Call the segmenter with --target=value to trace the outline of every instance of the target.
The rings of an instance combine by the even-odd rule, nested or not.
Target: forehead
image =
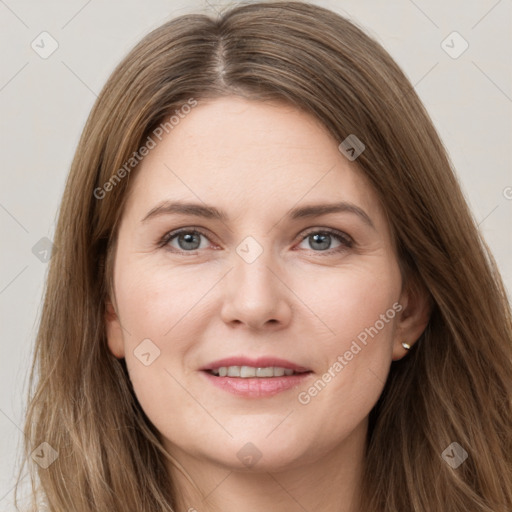
[[[319,121],[312,116],[285,104],[254,101],[236,97],[225,97],[205,102],[201,102],[169,130],[142,161],[131,184],[130,197],[127,206],[142,211],[163,200],[194,200],[217,206],[234,217],[249,211],[275,215],[302,203],[316,203],[348,200],[365,209],[371,216],[377,217],[382,215],[375,192],[355,164],[344,157],[338,149],[338,143]]]

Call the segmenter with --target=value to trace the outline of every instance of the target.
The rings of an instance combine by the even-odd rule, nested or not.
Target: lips
[[[202,367],[201,372],[209,383],[225,392],[244,398],[260,398],[271,397],[287,390],[291,390],[301,385],[310,378],[312,373],[310,369],[287,360],[273,357],[262,357],[254,359],[245,357],[231,357],[214,361]]]
[[[220,359],[212,362],[200,368],[200,370],[207,371],[212,371],[224,367],[241,367],[264,368],[276,367],[291,370],[295,373],[302,373],[312,371],[308,368],[284,359],[268,356],[266,357],[260,357],[255,359],[246,357],[232,357]]]

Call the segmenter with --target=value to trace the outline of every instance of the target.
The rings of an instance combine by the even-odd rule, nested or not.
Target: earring
[[[405,342],[402,342],[402,347],[407,350],[410,350],[411,346]]]

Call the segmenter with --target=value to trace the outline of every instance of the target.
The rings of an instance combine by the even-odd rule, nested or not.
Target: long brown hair
[[[122,511],[172,511],[175,490],[165,469],[166,453],[154,428],[137,402],[123,360],[116,359],[107,349],[104,318],[105,305],[112,292],[112,265],[117,228],[135,168],[119,172],[159,124],[193,97],[197,101],[227,95],[241,95],[254,100],[279,100],[314,115],[339,142],[354,133],[367,147],[357,160],[358,168],[368,177],[384,206],[393,233],[406,286],[423,288],[434,305],[428,326],[408,356],[393,364],[383,392],[370,417],[361,510],[376,512],[504,512],[512,510],[512,325],[510,307],[497,267],[458,186],[451,163],[429,117],[410,82],[386,51],[352,22],[324,8],[300,2],[267,2],[236,6],[215,19],[199,14],[185,15],[169,21],[146,36],[116,68],[97,99],[81,136],[67,181],[54,240],[57,250],[51,261],[30,379],[29,400],[25,429],[27,463],[33,450],[46,441],[59,455],[46,469],[33,464],[29,467],[34,496],[43,496],[51,512]],[[454,470],[441,455],[455,441],[467,452],[468,458]]]

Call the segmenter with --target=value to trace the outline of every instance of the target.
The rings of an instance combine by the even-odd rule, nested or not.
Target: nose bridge
[[[258,240],[250,234],[242,240],[236,248],[234,262],[233,278],[239,285],[245,289],[245,293],[261,292],[264,291],[268,293],[274,291],[277,278],[275,269],[279,267],[279,263],[274,260],[275,252],[271,246],[271,237],[266,237],[260,236]]]
[[[280,263],[275,260],[275,252],[271,246],[271,237],[261,237],[261,242],[251,235],[242,240],[236,248],[233,257],[233,269],[230,273],[229,280],[223,307],[224,320],[229,322],[238,321],[254,327],[261,326],[270,321],[285,324],[289,319],[290,309],[283,277],[279,276]]]

